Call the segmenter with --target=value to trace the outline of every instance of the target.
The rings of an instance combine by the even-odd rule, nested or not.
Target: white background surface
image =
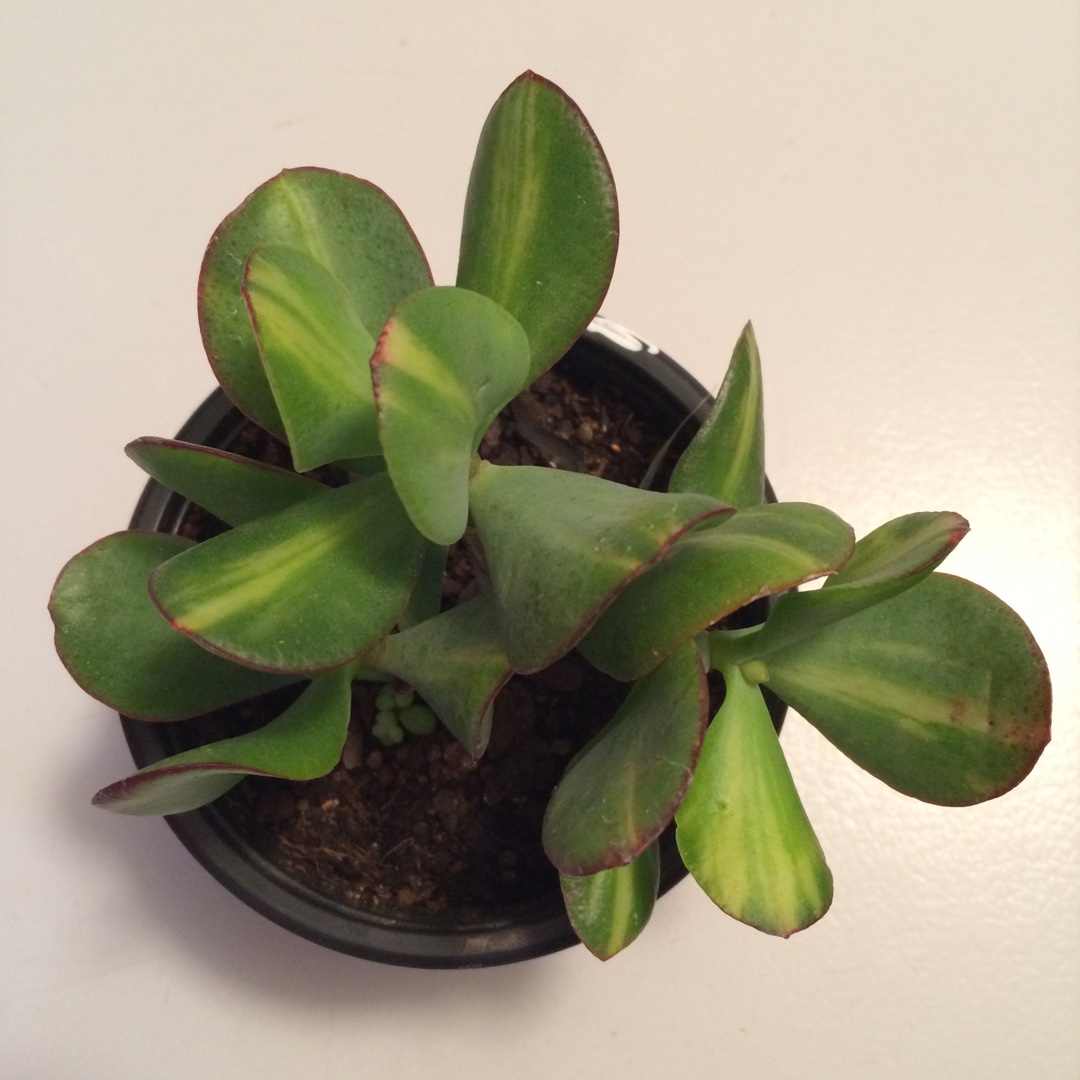
[[[1080,1075],[1080,725],[1077,702],[1080,301],[1080,10],[1075,3],[827,3],[459,2],[8,2],[0,13],[0,154],[3,538],[0,946],[0,1075],[15,1080],[420,1077],[950,1078],[1072,1080]],[[118,818],[90,809],[89,794],[130,767],[115,718],[76,690],[53,655],[45,604],[54,574],[73,552],[125,523],[144,480],[120,450],[133,436],[172,434],[212,387],[194,319],[196,270],[212,228],[248,191],[283,167],[316,163],[369,177],[397,199],[428,251],[438,282],[452,281],[462,200],[475,138],[496,94],[526,66],[555,79],[581,104],[607,150],[619,185],[623,225],[620,261],[604,313],[656,341],[714,388],[744,319],[753,317],[765,363],[770,473],[783,497],[826,503],[864,532],[889,516],[915,509],[959,509],[974,528],[947,566],[995,590],[1028,620],[1047,653],[1056,688],[1054,740],[1025,786],[996,803],[957,812],[918,805],[864,776],[794,717],[784,745],[837,881],[835,907],[822,923],[786,943],[732,922],[688,882],[664,900],[641,941],[604,966],[580,948],[508,969],[454,973],[399,971],[339,956],[287,935],[219,890],[159,821]]]

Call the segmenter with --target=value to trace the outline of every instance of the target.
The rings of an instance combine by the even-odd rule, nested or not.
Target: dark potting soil
[[[248,777],[216,804],[240,835],[287,875],[329,898],[375,913],[423,918],[450,911],[466,922],[493,908],[522,905],[558,889],[558,878],[540,847],[541,822],[552,790],[571,758],[615,713],[629,688],[595,671],[575,653],[540,674],[514,677],[496,699],[489,750],[477,763],[442,726],[430,736],[408,736],[397,746],[385,747],[371,734],[377,685],[354,683],[352,717],[341,761],[328,776],[306,783]],[[557,370],[546,375],[500,413],[482,444],[480,455],[495,463],[539,465],[589,473],[631,485],[639,485],[670,432],[651,431],[620,391],[609,389],[597,397]],[[183,741],[191,745],[253,729],[279,713],[299,691],[295,687],[187,723]],[[481,574],[477,550],[465,540],[452,548],[443,589],[444,607],[468,598]],[[234,452],[289,466],[288,448],[249,424],[230,447]],[[224,526],[196,508],[186,517],[181,532],[204,540]],[[671,451],[659,474],[669,473],[677,454]],[[326,483],[341,482],[332,471],[319,474]]]

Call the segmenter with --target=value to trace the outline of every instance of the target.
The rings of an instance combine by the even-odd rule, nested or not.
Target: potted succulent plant
[[[308,781],[340,767],[359,686],[375,704],[371,737],[387,746],[442,722],[470,762],[482,758],[492,738],[493,703],[512,677],[550,670],[573,653],[629,689],[613,717],[569,763],[547,805],[542,835],[576,933],[601,959],[615,954],[641,932],[658,892],[660,837],[674,825],[682,863],[722,910],[767,932],[787,936],[820,919],[832,899],[832,875],[791,780],[762,691],[778,694],[859,765],[898,791],[938,804],[969,805],[1005,793],[1029,772],[1050,735],[1050,685],[1042,655],[1020,617],[987,591],[935,569],[968,530],[955,512],[913,513],[891,520],[858,541],[840,516],[815,505],[766,501],[760,360],[749,324],[738,341],[717,400],[659,491],[559,468],[493,463],[477,454],[499,412],[559,361],[597,312],[612,273],[618,232],[615,190],[602,150],[577,107],[552,83],[525,72],[497,100],[482,131],[468,190],[456,286],[433,287],[424,254],[395,205],[372,184],[322,169],[287,170],[255,191],[214,233],[201,270],[198,310],[208,357],[226,394],[255,424],[288,442],[292,469],[179,440],[137,439],[127,453],[154,478],[230,526],[199,544],[174,533],[130,530],[101,539],[63,568],[51,598],[58,652],[76,681],[100,700],[141,721],[181,721],[291,685],[290,705],[256,729],[183,750],[101,790],[93,801],[121,813],[183,814],[218,799],[247,775]],[[481,586],[458,604],[444,602],[447,550],[466,546]],[[724,618],[767,596],[776,600],[752,625],[732,629]],[[710,710],[708,678],[723,680],[722,705]],[[820,577],[825,587],[798,593],[793,587]]]

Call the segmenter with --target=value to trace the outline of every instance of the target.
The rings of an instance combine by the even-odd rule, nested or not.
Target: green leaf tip
[[[189,499],[233,527],[279,512],[325,489],[320,483],[291,471],[217,449],[175,440],[145,437],[133,441],[124,448],[127,455],[154,479]]]
[[[575,932],[593,955],[602,960],[609,959],[632,943],[640,934],[652,913],[659,887],[660,865],[658,845],[653,842],[628,864],[601,871],[587,876],[560,875],[560,882],[567,912]]]
[[[763,393],[759,353],[752,326],[747,323],[736,345],[713,409],[676,465],[669,486],[671,491],[693,491],[712,496],[741,509],[765,502]]]

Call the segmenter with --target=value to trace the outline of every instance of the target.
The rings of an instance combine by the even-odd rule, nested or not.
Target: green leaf
[[[311,672],[333,668],[353,658],[390,630],[407,602],[416,580],[423,541],[410,523],[385,473],[343,487],[328,490],[272,517],[245,525],[209,540],[165,563],[150,576],[151,594],[175,627],[214,651],[248,665],[266,670]]]
[[[513,673],[500,639],[497,615],[490,595],[482,595],[400,633],[390,635],[363,659],[402,680],[415,689],[474,758],[482,757],[487,745],[491,728],[493,700]]]
[[[282,419],[296,470],[304,472],[336,460],[377,455],[381,452],[369,360],[376,344],[373,336],[363,324],[344,285],[316,259],[302,250],[281,245],[261,245],[251,253],[245,270],[243,288],[265,373]]]
[[[476,528],[487,557],[508,654],[516,671],[528,673],[548,666],[576,645],[621,589],[664,552],[681,534],[705,521],[733,513],[732,509],[704,496],[663,494],[627,487],[591,476],[529,466],[500,467],[481,461],[470,482],[470,505]]]
[[[525,330],[531,346],[530,379],[535,378],[561,357],[597,312],[611,277],[618,243],[618,212],[613,178],[598,141],[578,108],[558,87],[528,71],[508,87],[491,110],[481,134],[469,182],[463,226],[457,284],[490,297],[516,317]]]
[[[590,874],[630,862],[659,836],[670,822],[690,782],[708,718],[708,694],[704,669],[696,646],[691,641],[633,687],[615,716],[592,742],[574,758],[554,792],[546,812],[542,833],[545,852],[561,874]]]
[[[219,381],[234,402],[253,420],[282,437],[285,429],[265,375],[248,312],[242,298],[242,280],[248,257],[257,246],[282,243],[308,253],[345,287],[360,320],[372,336],[379,332],[396,303],[412,292],[431,284],[430,270],[415,237],[394,203],[374,185],[347,175],[317,168],[287,169],[257,189],[216,230],[205,255],[199,280],[199,315],[204,344]]]
[[[240,525],[278,512],[324,490],[323,485],[290,471],[219,450],[174,440],[145,437],[133,441],[124,448],[127,455],[155,480],[189,499],[232,526]]]
[[[968,531],[968,522],[957,514],[948,512],[929,512],[906,515],[888,522],[857,542],[851,557],[834,577],[828,579],[822,589],[804,593],[791,593],[779,598],[761,632],[733,643],[732,657],[739,660],[765,656],[910,588],[927,576],[952,550]]]
[[[580,645],[581,652],[596,667],[617,679],[635,679],[646,673],[671,652],[722,617],[763,596],[769,596],[838,569],[850,555],[854,538],[849,526],[830,511],[809,503],[778,503],[742,509],[718,527],[693,533],[676,543],[669,554],[624,590]]]
[[[768,685],[857,764],[899,791],[925,801],[946,805],[967,805],[995,797],[1014,787],[1031,769],[1050,737],[1051,687],[1045,661],[1026,625],[1004,602],[970,582],[938,572],[891,599],[848,618],[767,657]]]
[[[351,666],[343,669],[312,682],[283,714],[260,729],[171,756],[99,791],[92,800],[95,806],[127,814],[172,814],[194,809],[218,797],[249,774],[306,781],[329,773],[339,760],[350,717]]]
[[[396,488],[417,529],[435,544],[450,545],[463,536],[468,516],[468,481],[471,459],[493,418],[526,384],[530,346],[518,321],[487,297],[461,288],[432,288],[410,296],[394,311],[381,336],[371,364],[375,385],[383,452]]]
[[[814,923],[827,911],[832,897],[832,876],[797,793],[759,686],[749,684],[736,667],[724,671],[726,694],[723,705],[710,726],[690,789],[676,815],[678,849],[688,870],[714,902],[732,917],[766,932],[786,937]]]
[[[764,503],[764,429],[762,384],[759,353],[751,324],[747,323],[736,345],[726,374],[712,411],[676,465],[668,490],[706,494],[741,509]]]
[[[158,565],[193,546],[191,541],[173,535],[130,531],[107,536],[73,558],[60,573],[50,600],[57,652],[75,681],[89,694],[125,715],[148,720],[182,720],[265,692],[293,681],[240,667],[209,653],[171,627],[154,605],[147,590],[147,577]]]
[[[658,892],[660,872],[659,846],[655,843],[648,846],[631,863],[586,876],[559,875],[567,912],[574,930],[592,954],[602,960],[609,959],[637,938],[651,915]]]

